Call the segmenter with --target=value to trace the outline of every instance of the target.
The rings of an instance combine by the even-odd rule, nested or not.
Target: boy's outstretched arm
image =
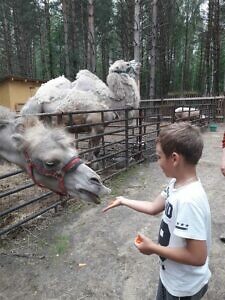
[[[130,208],[139,212],[145,213],[151,215],[155,215],[163,211],[165,207],[165,200],[161,194],[159,194],[155,199],[153,202],[146,201],[132,200],[121,196],[117,197],[116,198],[115,200],[110,203],[107,207],[103,209],[103,212],[105,212],[110,209],[121,205],[126,206]]]
[[[140,234],[141,243],[136,243],[135,241],[135,245],[141,253],[149,255],[152,254],[156,254],[179,263],[195,266],[199,266],[204,265],[207,257],[207,246],[205,240],[200,240],[186,239],[186,247],[180,248],[174,248],[162,246],[155,243],[151,240],[145,236]]]

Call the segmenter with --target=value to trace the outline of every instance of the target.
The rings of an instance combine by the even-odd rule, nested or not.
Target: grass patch
[[[81,203],[74,203],[76,204],[72,205],[71,210],[72,213],[77,213],[75,212],[79,211],[82,207],[83,209],[84,203],[80,202]]]
[[[136,174],[138,169],[139,171],[140,167],[138,164],[138,166],[134,166],[130,167],[127,171],[123,171],[123,172],[112,179],[111,178],[110,182],[106,185],[110,187],[112,191],[110,195],[110,197],[113,196],[118,196],[118,194],[120,194],[121,189],[124,189],[124,186],[128,184],[126,183],[130,177],[137,175]]]
[[[52,247],[53,249],[53,253],[56,254],[61,255],[65,253],[69,247],[70,243],[69,238],[69,236],[63,235],[62,236],[58,236],[56,237],[54,242],[53,243]]]

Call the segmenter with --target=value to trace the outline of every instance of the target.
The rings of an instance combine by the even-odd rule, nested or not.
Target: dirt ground
[[[106,213],[102,213],[102,208],[116,195],[125,195],[129,197],[143,200],[152,199],[162,190],[167,181],[155,162],[146,163],[132,169],[108,183],[112,188],[112,196],[103,199],[101,204],[97,206],[77,201],[50,218],[48,214],[44,217],[39,218],[38,222],[24,227],[21,231],[2,238],[0,250],[0,300],[79,300],[83,299],[104,300],[110,299],[131,300],[154,300],[158,280],[159,260],[157,256],[145,256],[140,254],[133,245],[133,240],[138,232],[144,233],[153,239],[157,240],[160,217],[152,217],[135,212],[124,207],[117,208]],[[225,178],[220,174],[221,140],[225,127],[220,125],[216,133],[208,130],[203,134],[205,142],[204,153],[198,168],[198,174],[207,192],[210,203],[212,215],[212,248],[210,258],[210,266],[212,274],[208,292],[204,299],[212,300],[225,299],[225,274],[224,261],[225,245],[219,239],[220,235],[225,233]]]

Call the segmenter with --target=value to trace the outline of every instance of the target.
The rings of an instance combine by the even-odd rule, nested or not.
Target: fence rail
[[[150,100],[142,100],[140,104],[140,108],[135,110],[135,114],[131,117],[129,109],[123,109],[117,110],[122,116],[109,123],[105,121],[105,115],[109,110],[97,111],[101,115],[101,119],[99,123],[77,124],[73,121],[83,113],[87,114],[96,114],[96,111],[72,112],[61,114],[37,114],[41,119],[53,126],[59,124],[65,126],[67,130],[74,134],[75,142],[81,157],[86,160],[88,165],[96,171],[101,177],[104,182],[108,180],[132,166],[146,160],[155,160],[155,140],[162,126],[166,126],[176,120],[175,110],[180,107],[182,111],[188,107],[187,114],[192,123],[202,127],[207,125],[211,122],[220,121],[224,119],[224,97],[219,97],[158,99]],[[33,219],[52,209],[57,210],[58,206],[63,204],[66,201],[53,193],[39,187],[35,186],[25,173],[13,166],[7,165],[3,165],[0,177],[0,184],[2,188],[0,194],[0,235],[5,234]],[[94,126],[104,126],[105,130],[92,136],[90,129]],[[193,109],[199,112],[198,116],[194,118],[191,116]],[[91,143],[97,138],[98,144]]]

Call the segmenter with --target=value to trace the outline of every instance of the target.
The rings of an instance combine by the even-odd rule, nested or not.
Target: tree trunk
[[[45,18],[46,22],[47,40],[48,58],[48,63],[50,78],[53,78],[54,74],[53,67],[53,59],[52,50],[51,33],[51,23],[50,19],[49,4],[49,0],[45,0],[44,2],[45,8]]]
[[[88,40],[87,59],[87,66],[89,70],[95,73],[96,71],[96,58],[95,41],[94,22],[94,0],[88,0]]]
[[[188,76],[188,46],[189,40],[188,42],[189,30],[189,15],[190,11],[189,4],[189,0],[187,2],[186,14],[185,23],[185,36],[184,53],[184,59],[182,69],[182,74],[181,91],[183,96],[184,94],[184,92],[187,91],[188,87],[187,88]]]
[[[4,51],[6,59],[7,64],[6,65],[6,73],[11,75],[13,74],[12,59],[11,46],[11,41],[10,28],[7,16],[8,16],[7,9],[5,1],[2,1],[1,5],[2,13],[2,22],[4,41],[4,47],[5,51]]]
[[[140,0],[135,0],[134,20],[134,58],[135,62],[140,64]],[[140,74],[139,73],[141,72],[138,72],[135,77],[136,82],[140,90],[140,77],[139,79]]]
[[[214,21],[213,40],[213,45],[214,43],[213,52],[214,67],[213,74],[214,79],[213,81],[214,85],[213,86],[213,94],[215,95],[219,95],[219,85],[220,65],[220,1],[218,0],[215,1],[214,12]]]
[[[155,97],[155,85],[156,67],[156,46],[157,28],[157,0],[153,0],[152,15],[152,21],[153,25],[152,30],[152,39],[150,55],[150,91],[149,93],[150,99],[154,99]]]
[[[101,41],[101,48],[102,66],[102,80],[105,81],[106,81],[106,79],[108,72],[109,56],[109,49],[108,45],[107,36],[104,32]]]
[[[69,36],[69,29],[68,16],[68,12],[67,5],[68,1],[66,0],[62,0],[62,4],[63,18],[64,24],[63,22],[64,28],[64,38],[65,56],[65,69],[66,77],[70,79],[71,77],[70,67],[69,50],[69,42],[68,44]]]
[[[206,39],[205,56],[206,74],[205,86],[205,90],[204,94],[206,95],[210,95],[211,89],[211,66],[212,62],[211,57],[211,44],[212,34],[213,16],[213,1],[215,0],[209,0],[208,9],[208,26]]]
[[[76,3],[76,0],[72,0],[72,4],[71,2],[72,8],[72,29],[71,27],[72,33],[72,63],[73,67],[72,72],[74,78],[77,72],[78,72],[79,66],[79,59],[80,61],[79,54],[79,49],[78,30],[78,15]]]

